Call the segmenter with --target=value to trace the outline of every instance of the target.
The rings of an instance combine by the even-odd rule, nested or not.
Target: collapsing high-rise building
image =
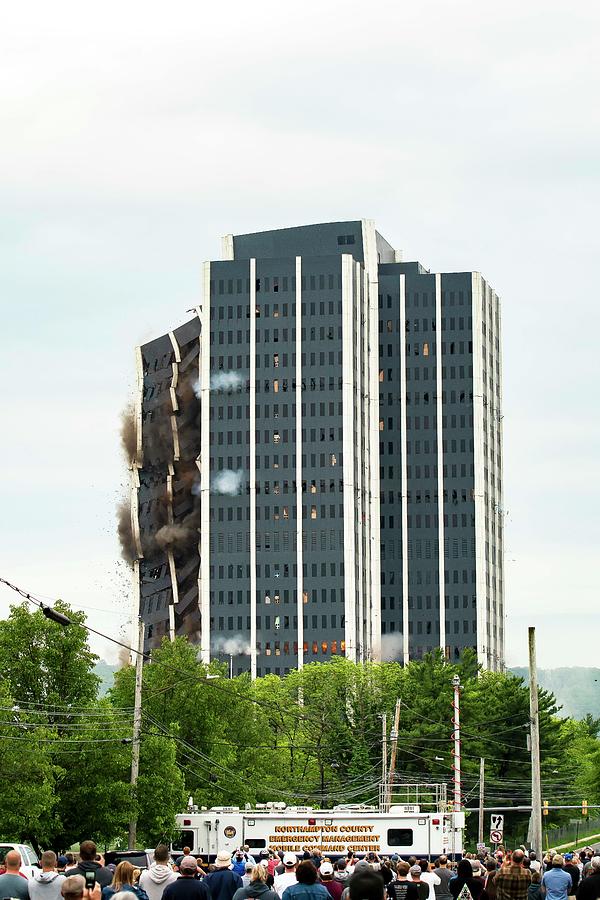
[[[301,227],[224,238],[222,261],[205,263],[202,302],[190,322],[138,349],[138,394],[135,412],[130,552],[136,559],[147,648],[183,632],[198,642],[205,662],[216,656],[230,661],[234,671],[280,674],[311,661],[342,655],[354,660],[393,658],[407,661],[439,646],[451,660],[473,646],[485,667],[502,668],[504,657],[500,327],[498,298],[478,273],[431,274],[417,263],[404,263],[368,220]]]

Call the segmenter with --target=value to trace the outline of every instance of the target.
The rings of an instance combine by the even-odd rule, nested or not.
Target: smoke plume
[[[123,647],[118,650],[117,663],[119,668],[125,668],[132,664],[130,652]]]
[[[120,431],[122,447],[127,461],[130,465],[135,460],[137,452],[137,440],[135,418],[133,403],[129,403],[123,410],[121,414],[121,426]]]
[[[227,469],[216,474],[212,480],[211,489],[212,493],[230,496],[234,496],[239,494],[243,487],[245,482],[245,473],[241,469],[236,471]]]
[[[240,633],[227,638],[223,637],[218,637],[212,642],[213,646],[213,653],[222,653],[226,655],[231,655],[235,656],[244,655],[250,655],[251,649],[249,644]]]
[[[157,544],[161,549],[182,550],[189,546],[194,540],[194,530],[183,524],[174,523],[162,526],[156,533],[155,538]]]
[[[121,553],[123,558],[126,562],[132,563],[137,557],[131,521],[131,507],[129,499],[125,499],[120,502],[117,508],[118,534],[121,546]]]
[[[244,385],[245,381],[245,377],[241,373],[234,371],[222,371],[211,375],[210,380],[210,390],[214,391],[225,390],[229,391],[238,389]],[[194,390],[196,397],[200,398],[201,390],[200,381],[194,382]]]
[[[385,662],[402,661],[403,657],[403,636],[401,632],[390,634],[382,635],[381,640],[381,659]]]

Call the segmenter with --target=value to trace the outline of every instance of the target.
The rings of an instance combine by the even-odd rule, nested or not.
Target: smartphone
[[[96,880],[96,870],[90,870],[85,872],[85,886],[86,890],[93,890],[95,886]]]

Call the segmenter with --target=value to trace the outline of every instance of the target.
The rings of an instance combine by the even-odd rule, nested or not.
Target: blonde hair
[[[118,893],[124,885],[133,885],[134,881],[135,867],[128,861],[124,860],[118,864],[114,873],[111,885]]]
[[[253,867],[250,877],[251,882],[255,882],[266,883],[268,872],[267,867],[260,864]]]

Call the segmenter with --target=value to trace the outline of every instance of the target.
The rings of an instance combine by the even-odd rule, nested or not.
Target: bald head
[[[524,854],[522,850],[515,850],[512,855],[512,860],[513,864],[520,865],[523,863],[524,858]]]
[[[21,865],[21,856],[19,852],[15,850],[10,850],[6,855],[5,860],[5,864],[7,872],[19,872]]]
[[[61,893],[65,900],[80,900],[83,896],[85,885],[85,878],[81,875],[73,875],[65,878],[65,879],[61,887]]]

